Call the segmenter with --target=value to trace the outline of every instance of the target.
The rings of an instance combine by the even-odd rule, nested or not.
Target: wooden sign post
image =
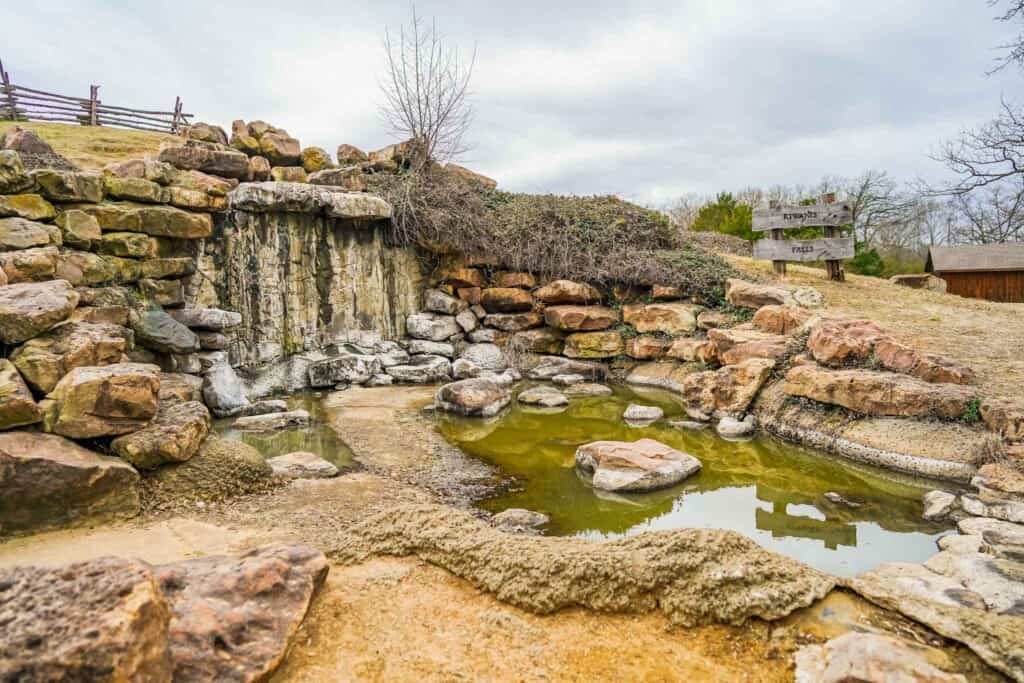
[[[843,281],[844,277],[841,260],[854,257],[854,241],[852,237],[838,237],[839,228],[852,223],[852,209],[848,203],[835,203],[834,195],[825,195],[818,204],[805,206],[771,202],[766,208],[760,207],[753,211],[752,227],[754,231],[771,231],[771,238],[759,240],[754,243],[754,258],[773,261],[773,268],[777,274],[785,274],[787,262],[825,261],[829,280]],[[806,240],[787,240],[783,232],[784,228],[821,227],[825,230],[825,238]]]

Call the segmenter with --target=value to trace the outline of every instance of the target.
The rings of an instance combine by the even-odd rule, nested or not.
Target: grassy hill
[[[177,139],[174,135],[113,128],[84,126],[50,123],[1,121],[0,126],[0,136],[16,124],[35,132],[57,152],[82,169],[101,168],[111,162],[143,157],[156,153],[163,141]]]

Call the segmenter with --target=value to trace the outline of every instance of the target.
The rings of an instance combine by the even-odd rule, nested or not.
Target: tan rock
[[[459,299],[467,303],[472,306],[480,303],[482,293],[482,289],[479,287],[462,287],[457,289],[456,293]]]
[[[516,332],[538,327],[542,325],[544,320],[540,314],[534,311],[519,313],[489,314],[483,319],[486,326],[507,332]]]
[[[4,272],[9,284],[53,280],[56,276],[57,266],[61,259],[60,251],[55,247],[42,247],[9,252],[0,252],[0,267]]]
[[[726,300],[736,306],[751,308],[760,308],[767,305],[797,305],[811,308],[821,306],[822,298],[819,292],[809,287],[793,288],[753,283],[737,279],[729,279],[727,283]]]
[[[586,283],[580,283],[567,280],[555,280],[536,290],[534,294],[537,300],[547,304],[585,304],[599,302],[602,298],[599,290]]]
[[[496,274],[494,280],[494,286],[502,288],[512,288],[516,287],[529,290],[536,287],[537,282],[535,276],[527,272],[515,272],[503,271]]]
[[[787,373],[784,388],[787,394],[811,399],[823,403],[839,405],[853,411],[869,415],[908,417],[939,417],[947,419],[956,419],[962,417],[976,394],[968,388],[950,384],[933,384],[900,374],[862,370],[836,370],[810,365],[793,368]]]
[[[470,183],[479,185],[486,189],[494,190],[497,186],[497,181],[493,179],[456,164],[452,163],[445,164],[445,170]]]
[[[673,340],[646,335],[642,335],[628,340],[626,344],[625,351],[626,355],[639,360],[654,360],[664,357],[672,344]]]
[[[337,147],[336,154],[337,163],[341,166],[354,164],[358,164],[368,161],[368,156],[364,151],[352,145],[346,144],[342,144]]]
[[[42,413],[16,367],[8,359],[0,359],[0,430],[6,430],[21,426],[33,424],[42,421]]]
[[[190,139],[225,145],[228,143],[228,138],[225,132],[221,127],[203,122],[196,122],[187,127],[185,130],[186,137]]]
[[[694,457],[652,439],[644,438],[633,442],[599,441],[581,445],[577,450],[575,456],[577,467],[592,474],[592,484],[594,488],[609,491],[632,492],[644,492],[670,487],[701,470],[701,462]]]
[[[481,304],[488,313],[507,313],[526,312],[533,309],[533,299],[529,292],[516,288],[500,288],[496,287],[484,289],[481,298]]]
[[[439,281],[445,283],[450,284],[458,288],[471,287],[482,287],[486,286],[486,280],[482,272],[475,268],[471,268],[458,264],[452,264],[441,269],[438,274]]]
[[[825,645],[810,645],[802,647],[796,654],[795,683],[850,683],[854,681],[866,683],[886,683],[898,681],[929,683],[968,683],[963,675],[947,673],[937,668],[928,661],[929,648],[890,636],[872,633],[850,632],[829,640]]]
[[[99,307],[80,307],[74,310],[70,317],[70,321],[84,323],[107,324],[115,325],[127,328],[129,315],[131,308],[120,306],[101,306]]]
[[[442,410],[468,416],[490,417],[497,414],[511,402],[511,394],[507,387],[490,378],[480,377],[456,381],[442,386],[435,395],[435,404]]]
[[[279,166],[275,166],[271,168],[270,179],[276,182],[284,182],[307,183],[307,172],[300,166],[289,166],[285,167]]]
[[[568,335],[565,340],[564,355],[570,358],[609,358],[622,355],[625,349],[622,337],[618,331],[611,330],[591,332],[579,332]]]
[[[550,326],[565,331],[594,331],[607,329],[619,323],[620,321],[618,312],[613,309],[600,306],[566,305],[548,306],[544,312],[545,322]]]
[[[159,367],[128,362],[100,367],[79,367],[64,376],[41,404],[45,415],[44,424],[46,431],[77,439],[130,433],[141,429],[156,415],[160,378]]]
[[[114,198],[139,202],[160,204],[169,202],[170,196],[166,188],[152,181],[141,178],[123,177],[110,173],[104,173],[103,178],[106,195]]]
[[[696,316],[703,308],[694,304],[682,303],[655,303],[653,304],[629,304],[623,307],[623,321],[634,326],[637,331],[642,333],[655,332],[660,332],[671,335],[679,335],[688,334],[696,330]]]
[[[159,405],[163,406],[170,403],[181,402],[202,401],[202,389],[203,381],[201,377],[179,373],[161,372],[160,377]]]
[[[268,132],[260,136],[260,153],[269,160],[272,166],[294,166],[301,163],[301,146],[298,140],[287,135],[282,132]]]
[[[143,258],[153,258],[158,255],[159,247],[157,239],[143,233],[129,232],[106,232],[96,242],[95,246],[98,253],[122,257]]]
[[[155,182],[161,185],[167,185],[171,183],[178,170],[170,164],[148,159],[132,159],[108,164],[103,168],[103,173],[125,178],[137,178]]]
[[[137,279],[151,279],[178,278],[192,275],[195,271],[195,262],[192,258],[184,257],[174,258],[153,258],[144,260],[139,263]]]
[[[815,324],[808,339],[807,346],[813,357],[820,363],[834,367],[864,362],[870,358],[876,342],[889,336],[873,321],[859,320],[822,320]]]
[[[783,341],[754,341],[737,345],[718,356],[719,362],[725,365],[733,365],[754,358],[778,360],[787,354],[787,344]]]
[[[101,204],[77,206],[73,207],[95,217],[103,231],[125,231],[145,233],[149,235],[187,239],[198,239],[208,237],[212,234],[212,220],[209,214],[189,212],[170,206],[140,204],[128,202],[106,202]]]
[[[168,462],[184,462],[197,453],[210,428],[210,415],[204,404],[197,401],[179,403],[161,404],[154,420],[140,430],[114,439],[111,443],[112,451],[139,469],[150,469]]]
[[[48,330],[69,317],[78,303],[79,297],[68,282],[61,280],[37,283],[12,284],[0,287],[0,342],[7,344],[19,344]]]
[[[243,120],[236,120],[232,122],[232,132],[229,143],[231,147],[250,155],[259,154],[260,148],[258,138],[250,133],[249,128]]]
[[[710,416],[717,411],[736,413],[745,412],[767,379],[774,366],[774,361],[754,358],[732,365],[725,366],[717,370],[692,373],[682,380],[681,392],[688,406]]]
[[[54,389],[61,378],[76,367],[113,365],[120,362],[123,354],[131,348],[132,333],[125,328],[112,325],[83,322],[67,322],[29,340],[11,354],[11,360],[25,379],[37,392],[48,393]]]
[[[340,187],[348,191],[359,192],[367,191],[365,176],[360,166],[346,166],[339,168],[332,168],[314,172],[307,177],[307,183]]]
[[[320,147],[307,147],[302,150],[301,155],[301,167],[308,173],[313,173],[335,167],[328,152]]]
[[[168,195],[168,202],[175,207],[195,211],[203,211],[218,212],[226,210],[228,202],[226,197],[209,194],[199,191],[175,186],[167,187]]]
[[[19,250],[52,245],[59,246],[62,242],[62,236],[60,230],[54,226],[19,217],[12,217],[8,218],[0,218],[0,251],[13,250]],[[0,211],[0,216],[4,215]]]
[[[993,398],[982,401],[980,408],[980,416],[990,430],[1001,435],[1006,439],[1011,441],[1024,440],[1024,402],[1017,400]]]
[[[38,169],[29,173],[35,182],[37,192],[49,200],[59,202],[87,202],[96,203],[102,200],[104,191],[103,178],[101,174],[92,172],[82,172],[51,169]]]
[[[766,333],[750,327],[736,327],[725,329],[713,329],[708,331],[708,339],[715,344],[719,361],[726,365],[736,364],[750,358],[762,358],[775,360],[784,356],[788,349],[789,338],[785,336]]]
[[[249,169],[247,154],[221,145],[193,140],[189,140],[182,144],[175,142],[162,144],[156,160],[184,170],[196,170],[227,178],[243,179],[247,177]]]
[[[897,285],[908,287],[914,289],[923,289],[936,292],[943,293],[947,292],[947,284],[945,280],[930,273],[916,273],[912,274],[901,274],[890,276],[889,281]]]
[[[665,353],[666,357],[682,361],[709,364],[718,362],[717,349],[716,345],[709,340],[686,338],[679,338],[672,341]]]
[[[546,354],[562,354],[564,347],[564,335],[559,331],[545,327],[517,332],[513,334],[509,342],[512,347],[535,353]]]
[[[928,382],[939,383],[970,384],[975,376],[973,370],[950,359],[938,355],[921,352],[907,345],[892,339],[880,339],[875,344],[873,350],[873,359],[880,366],[893,371],[911,375]]]
[[[96,523],[132,517],[139,511],[138,474],[130,465],[117,458],[101,456],[59,436],[31,432],[14,431],[0,433],[0,468],[5,474],[0,481],[0,526],[5,534],[87,523]]]
[[[651,289],[651,295],[654,300],[673,300],[683,298],[683,290],[679,287],[675,286],[655,284]]]
[[[141,295],[165,308],[179,307],[184,305],[184,287],[181,280],[169,279],[147,279],[139,280],[138,285]]]
[[[0,149],[0,194],[15,194],[30,190],[34,184],[32,178],[28,175],[18,152],[14,150]]]
[[[718,311],[704,310],[699,313],[697,317],[697,323],[699,328],[705,330],[726,326],[734,323],[734,318],[727,314]]]
[[[786,305],[770,305],[759,308],[752,320],[754,327],[764,332],[779,335],[788,335],[793,333],[809,320],[812,314],[806,309],[798,306]]]
[[[61,230],[63,243],[67,245],[86,249],[90,248],[92,241],[100,239],[101,231],[98,221],[92,216],[80,210],[71,209],[62,212],[57,216],[56,223]]]
[[[264,157],[260,156],[252,156],[248,162],[248,178],[254,181],[266,181],[270,180],[271,168],[270,162]]]
[[[0,218],[7,217],[17,217],[31,221],[50,220],[56,216],[56,211],[52,205],[40,196],[35,194],[24,194],[4,195],[0,194]]]

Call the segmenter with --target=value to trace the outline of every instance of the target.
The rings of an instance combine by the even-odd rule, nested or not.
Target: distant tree
[[[413,8],[411,23],[400,28],[396,38],[386,29],[384,43],[387,60],[387,71],[381,86],[386,100],[379,111],[392,133],[402,139],[415,141],[413,164],[419,166],[431,159],[446,162],[467,151],[465,137],[473,117],[473,109],[469,99],[469,85],[475,61],[475,48],[468,60],[461,57],[458,49],[448,45],[438,31],[435,20],[426,24]]]
[[[682,231],[691,230],[701,208],[709,201],[707,196],[696,193],[687,193],[680,196],[665,209],[672,224]]]
[[[952,235],[953,242],[985,244],[1019,241],[1024,239],[1024,176],[1020,176],[1013,181],[985,186],[970,193],[956,194],[951,197],[951,207],[955,217],[955,224]]]
[[[883,258],[875,247],[868,247],[864,242],[855,242],[855,254],[854,258],[847,261],[846,266],[850,271],[857,274],[873,276],[877,277],[883,275],[886,269],[886,265]]]
[[[752,231],[752,209],[750,205],[738,202],[733,194],[726,192],[718,193],[715,202],[710,202],[700,209],[691,228],[695,231],[710,232],[718,232],[735,236],[752,241],[758,239],[761,235]]]

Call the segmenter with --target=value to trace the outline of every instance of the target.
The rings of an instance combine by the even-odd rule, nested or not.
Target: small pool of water
[[[352,451],[329,425],[328,411],[323,407],[322,394],[315,392],[304,392],[290,396],[286,399],[289,411],[303,409],[309,412],[313,420],[311,427],[269,432],[251,432],[232,429],[235,418],[230,418],[214,421],[213,430],[222,437],[241,441],[253,447],[267,459],[297,451],[312,452],[332,463],[342,470],[349,468],[354,464]]]
[[[493,513],[510,508],[526,508],[550,515],[546,534],[610,538],[648,530],[696,527],[734,529],[765,547],[834,574],[848,576],[870,569],[883,562],[922,562],[938,551],[934,544],[946,527],[922,521],[921,496],[935,485],[877,469],[856,465],[766,436],[740,442],[722,440],[710,429],[695,431],[674,429],[664,421],[642,429],[625,425],[621,416],[629,402],[662,406],[669,418],[685,419],[679,402],[669,392],[617,387],[612,397],[572,399],[568,410],[553,412],[514,404],[504,415],[492,420],[439,416],[438,429],[448,440],[470,454],[494,464],[517,480],[511,491],[480,504]],[[598,440],[634,441],[647,436],[697,457],[704,464],[701,472],[671,489],[643,494],[614,494],[591,489],[575,469],[574,454],[580,444]],[[830,502],[823,494],[831,491],[862,504],[854,508]]]

